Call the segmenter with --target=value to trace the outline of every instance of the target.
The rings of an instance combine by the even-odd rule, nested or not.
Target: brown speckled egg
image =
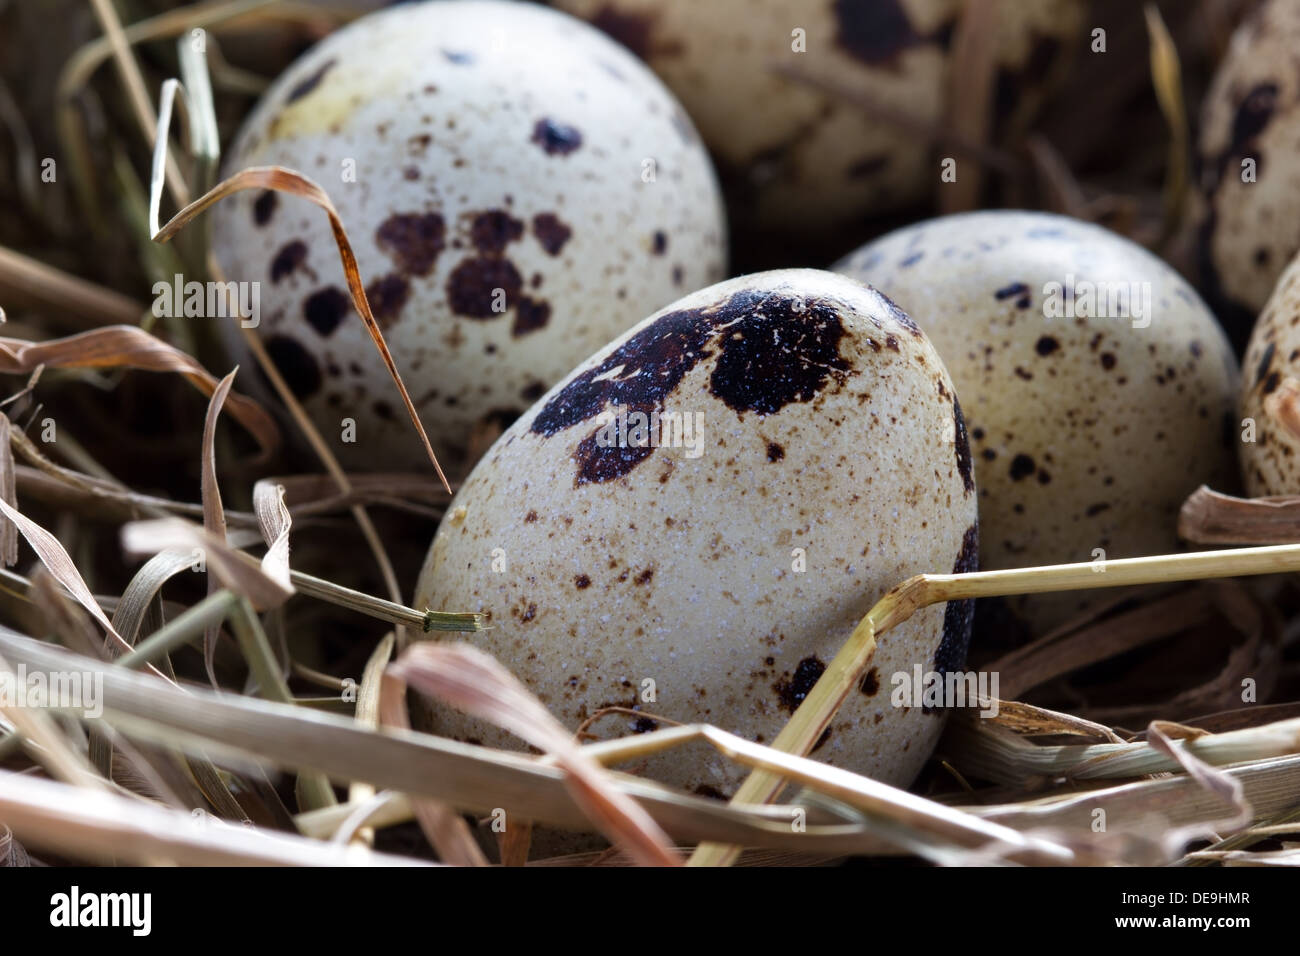
[[[735,192],[734,213],[763,223],[808,232],[924,198],[939,181],[939,160],[925,136],[890,119],[889,110],[911,122],[942,127],[948,105],[952,40],[956,24],[967,4],[961,0],[554,0],[552,4],[588,19],[643,57],[685,104]],[[1078,0],[1019,0],[999,5],[994,100],[1004,135],[1022,127],[1054,81],[1066,73],[1080,35],[1083,6]],[[841,92],[837,94],[781,73],[788,68],[819,77]],[[865,97],[881,106],[875,114],[852,97]]]
[[[742,276],[696,292],[653,315],[579,366],[505,432],[460,488],[435,539],[417,587],[417,607],[485,611],[492,626],[473,641],[505,662],[571,729],[613,705],[638,712],[603,717],[589,728],[603,738],[660,727],[656,718],[714,724],[759,741],[772,741],[867,610],[890,588],[918,572],[971,570],[977,560],[976,500],[965,431],[947,374],[927,339],[887,298],[843,277],[808,269]],[[897,784],[909,783],[930,752],[943,724],[942,711],[892,705],[893,674],[961,668],[969,635],[969,601],[928,607],[883,637],[870,671],[839,712],[813,756]],[[703,794],[731,794],[744,772],[703,746],[655,757],[637,765],[654,778]],[[518,740],[453,712],[435,708],[423,721],[438,733],[518,750]],[[646,445],[633,413],[659,416],[658,440]],[[691,440],[684,429],[664,428],[664,421],[691,422]]]
[[[1203,482],[1222,489],[1232,473],[1232,411],[1239,377],[1231,349],[1218,323],[1189,285],[1168,265],[1141,247],[1101,227],[1054,214],[991,210],[939,218],[898,230],[860,249],[837,264],[836,270],[876,286],[914,317],[945,361],[966,414],[979,484],[983,567],[993,569],[1096,560],[1099,548],[1111,559],[1177,551],[1176,516],[1183,499]],[[1084,591],[1011,601],[1038,634],[1114,593]]]
[[[1300,161],[1295,157],[1300,127],[1300,5],[1291,0],[1265,2],[1236,31],[1204,102],[1199,145],[1199,251],[1203,286],[1238,343],[1243,343],[1282,271],[1300,247]]]
[[[1300,442],[1266,407],[1266,402],[1288,378],[1300,381],[1300,257],[1296,257],[1282,274],[1255,327],[1243,360],[1243,378],[1239,406],[1241,468],[1246,490],[1251,496],[1300,495]],[[1247,420],[1253,421],[1254,441],[1250,440],[1250,425]]]
[[[722,277],[726,228],[710,159],[676,100],[641,62],[590,25],[544,7],[486,0],[442,0],[382,10],[329,35],[280,77],[246,121],[226,162],[227,173],[252,165],[282,164],[302,171],[327,189],[349,233],[373,308],[438,454],[452,467],[464,458],[470,435],[508,423],[584,357],[672,299]],[[216,207],[213,249],[229,279],[261,282],[260,333],[280,369],[345,464],[362,469],[424,467],[426,461],[393,385],[350,302],[327,217],[306,202],[284,194],[248,191]],[[343,419],[355,420],[355,441],[346,441]]]

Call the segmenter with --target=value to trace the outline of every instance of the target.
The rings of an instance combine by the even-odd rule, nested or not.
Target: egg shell
[[[888,110],[921,124],[943,125],[949,100],[951,43],[958,19],[968,5],[961,0],[708,0],[554,0],[552,4],[591,21],[641,56],[682,100],[736,191],[734,213],[763,223],[808,232],[921,199],[933,190],[940,169],[929,138],[880,114]],[[1077,0],[1019,0],[997,7],[994,101],[1005,132],[1022,127],[1069,65],[1081,32],[1083,5]],[[793,68],[825,79],[840,95],[782,74],[778,68]],[[881,105],[875,113],[854,99],[855,95]],[[795,50],[801,38],[805,52]]]
[[[247,119],[226,162],[226,174],[251,165],[283,164],[311,176],[328,191],[349,233],[371,304],[438,454],[450,465],[464,458],[470,435],[509,422],[582,359],[658,307],[723,276],[725,224],[713,167],[689,120],[672,96],[641,62],[589,25],[544,7],[486,0],[442,0],[376,12],[328,36],[279,78]],[[260,282],[260,335],[287,380],[344,464],[361,469],[427,467],[427,461],[383,364],[352,307],[328,220],[320,210],[287,194],[247,191],[215,207],[213,248],[228,279]],[[355,420],[355,442],[344,441],[344,418]],[[222,323],[233,349],[240,349],[233,323]]]
[[[597,736],[619,736],[660,726],[654,718],[711,723],[755,740],[771,742],[866,611],[888,590],[916,573],[969,570],[977,560],[976,501],[964,428],[946,372],[924,335],[886,298],[848,279],[813,270],[783,270],[732,279],[688,296],[652,316],[581,365],[504,433],[459,490],[433,543],[417,588],[417,606],[488,613],[491,628],[471,638],[519,676],[568,728],[575,729],[603,708],[620,705],[646,714],[605,717],[589,727]],[[943,725],[943,708],[893,706],[892,674],[961,668],[970,629],[969,601],[928,607],[882,637],[869,672],[838,713],[813,756],[893,783],[908,784],[928,756]],[[645,774],[696,793],[728,796],[745,774],[710,748],[691,748],[645,760]],[[601,414],[618,407],[692,417],[702,441],[637,448],[601,443]],[[517,750],[516,738],[434,705],[420,721],[439,734]]]
[[[1243,481],[1250,496],[1300,495],[1300,442],[1265,405],[1268,400],[1288,378],[1300,381],[1300,257],[1296,257],[1282,274],[1255,327],[1244,357],[1239,413],[1242,430],[1239,452]],[[1253,423],[1254,441],[1247,440],[1249,423]]]
[[[1263,3],[1235,32],[1203,103],[1199,144],[1199,253],[1203,286],[1236,341],[1243,343],[1281,274],[1300,247],[1300,162],[1295,153],[1300,137],[1300,79],[1295,52],[1300,45],[1300,4],[1284,0]]]
[[[1018,211],[987,211],[938,218],[892,232],[843,259],[835,269],[874,285],[897,302],[929,336],[950,372],[967,418],[979,486],[983,565],[986,570],[1096,560],[1098,548],[1110,559],[1178,551],[1177,512],[1186,496],[1201,484],[1231,487],[1233,451],[1232,414],[1239,376],[1222,328],[1186,281],[1155,255],[1106,229],[1064,216]],[[1009,601],[1038,634],[1116,594],[1112,591],[1081,591]],[[1124,319],[1117,296],[1137,289],[1131,302],[1144,316]],[[1086,317],[1080,297],[1091,287],[1101,295]],[[1075,290],[1075,315],[1068,315],[1065,289]]]

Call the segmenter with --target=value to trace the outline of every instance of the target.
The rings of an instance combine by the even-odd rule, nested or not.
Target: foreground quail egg
[[[227,173],[252,165],[281,164],[302,171],[327,189],[349,233],[373,310],[440,457],[451,466],[464,459],[469,436],[511,421],[585,356],[673,298],[722,277],[726,228],[710,160],[680,106],[641,62],[589,25],[541,6],[484,0],[442,0],[396,7],[363,18],[325,38],[279,78],[247,120],[227,161]],[[304,201],[281,193],[248,191],[215,208],[214,249],[227,278],[261,283],[259,333],[284,376],[346,466],[366,468],[422,467],[426,460],[387,373],[351,304],[327,217]]]
[[[1269,400],[1274,396],[1281,398],[1288,378],[1300,382],[1300,260],[1298,256],[1285,270],[1259,318],[1249,342],[1243,362],[1243,379],[1239,408],[1243,439],[1240,445],[1242,473],[1247,492],[1252,496],[1300,495],[1300,439],[1281,423]]]
[[[1204,102],[1198,157],[1201,187],[1199,240],[1202,280],[1212,304],[1219,310],[1236,342],[1242,344],[1288,262],[1300,248],[1300,166],[1295,151],[1300,135],[1300,75],[1296,68],[1295,51],[1300,44],[1300,5],[1288,0],[1263,3],[1235,33]]]
[[[417,607],[482,610],[491,624],[474,642],[506,663],[571,729],[613,705],[637,712],[606,717],[589,728],[600,737],[652,730],[660,718],[711,723],[758,741],[772,741],[867,610],[891,587],[920,572],[972,570],[977,562],[976,498],[965,431],[949,377],[925,336],[889,299],[848,279],[814,270],[782,270],[733,279],[691,294],[645,320],[579,366],[501,435],[458,492],[433,543],[417,588]],[[943,723],[942,709],[895,705],[893,674],[942,672],[963,666],[970,625],[970,601],[925,608],[883,638],[867,675],[842,708],[813,754],[819,759],[898,784],[909,783],[930,753]],[[646,759],[644,773],[698,794],[730,795],[745,772],[703,746]],[[421,722],[437,733],[513,750],[520,743],[504,732],[428,703]]]
[[[939,179],[938,160],[924,135],[852,100],[853,95],[868,97],[885,111],[925,126],[942,127],[947,108],[953,31],[968,4],[963,0],[615,0],[552,0],[554,5],[590,20],[643,57],[685,104],[736,192],[735,212],[763,223],[806,232],[922,199]],[[1022,0],[997,6],[995,101],[1004,134],[1023,126],[1055,80],[1066,72],[1083,21],[1080,0]],[[814,74],[842,91],[838,96],[782,73],[783,68]]]
[[[1220,489],[1232,474],[1232,412],[1237,386],[1236,364],[1222,329],[1189,285],[1169,266],[1139,246],[1100,227],[1054,214],[991,210],[939,218],[895,231],[846,257],[834,268],[880,289],[917,321],[946,363],[966,414],[980,490],[983,567],[993,569],[1097,560],[1139,556],[1177,550],[1176,519],[1182,500],[1204,482]],[[1108,596],[1105,591],[1080,591],[1010,602],[1039,634]]]

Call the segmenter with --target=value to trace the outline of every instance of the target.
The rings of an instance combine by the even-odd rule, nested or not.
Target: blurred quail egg
[[[772,741],[866,611],[889,589],[917,572],[970,570],[977,562],[976,498],[965,431],[946,371],[926,338],[890,300],[846,278],[812,270],[782,270],[733,279],[687,295],[599,351],[549,392],[502,435],[459,490],[433,543],[417,588],[417,606],[483,610],[492,625],[474,641],[506,663],[571,728],[614,705],[638,712],[596,721],[590,732],[611,736],[654,729],[662,719],[710,722],[758,741]],[[961,668],[970,629],[970,601],[926,608],[882,639],[870,670],[818,744],[815,757],[894,783],[908,784],[929,754],[944,722],[940,711],[894,705],[892,675]],[[689,748],[645,760],[647,775],[701,794],[730,795],[744,772],[707,748]],[[440,734],[517,750],[509,734],[435,707],[422,720]]]
[[[1203,107],[1198,160],[1200,180],[1199,252],[1202,284],[1238,345],[1243,344],[1279,277],[1300,246],[1300,168],[1295,149],[1300,136],[1300,74],[1296,71],[1295,50],[1300,44],[1300,5],[1287,0],[1263,3],[1233,35],[1228,51],[1214,78]]]
[[[895,231],[853,253],[834,268],[876,287],[914,317],[946,362],[967,418],[979,484],[983,567],[990,569],[1131,557],[1177,550],[1176,515],[1185,497],[1203,482],[1221,488],[1232,473],[1232,415],[1238,374],[1230,346],[1212,314],[1178,273],[1145,249],[1103,228],[1063,216],[1017,211],[989,211],[942,217]],[[1114,592],[1080,591],[1010,602],[1039,634]]]
[[[923,125],[942,127],[948,105],[952,35],[968,0],[618,0],[552,0],[554,5],[590,20],[645,59],[687,106],[735,193],[732,214],[806,233],[922,199],[938,180],[938,160],[925,137],[882,114],[886,111]],[[1004,135],[1023,127],[1056,80],[1065,74],[1082,24],[1083,4],[1076,0],[1022,0],[997,6],[995,102]],[[824,79],[838,95],[781,71],[794,70]],[[876,114],[852,99],[856,95],[881,105]]]
[[[454,469],[475,430],[500,430],[587,355],[663,304],[722,277],[726,228],[711,162],[679,104],[641,62],[590,25],[532,3],[442,0],[375,12],[328,36],[281,75],[246,121],[227,160],[227,173],[252,165],[280,164],[303,171],[327,189],[348,230],[373,309],[439,455]],[[214,250],[227,278],[261,283],[259,334],[287,381],[346,465],[362,469],[422,467],[425,460],[388,374],[352,306],[328,221],[320,211],[287,194],[248,191],[215,208]]]
[[[1243,362],[1243,379],[1239,407],[1241,426],[1240,458],[1246,491],[1252,496],[1300,495],[1300,440],[1279,421],[1275,410],[1269,407],[1270,396],[1282,397],[1284,384],[1288,378],[1300,381],[1300,257],[1296,257],[1284,271],[1253,332]]]

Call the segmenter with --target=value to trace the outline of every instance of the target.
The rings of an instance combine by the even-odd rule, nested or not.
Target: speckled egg
[[[918,572],[971,570],[977,561],[976,499],[965,430],[947,373],[925,336],[889,299],[848,279],[813,270],[782,270],[732,279],[690,295],[647,319],[579,366],[503,434],[459,490],[433,544],[417,587],[417,607],[484,611],[492,627],[473,638],[523,679],[567,726],[575,729],[607,707],[629,709],[592,723],[589,731],[603,737],[655,729],[660,719],[709,722],[758,741],[772,741],[863,615],[887,590]],[[882,638],[872,666],[813,753],[817,758],[895,783],[909,783],[930,752],[943,723],[941,711],[891,705],[893,675],[961,667],[969,635],[969,601],[926,608]],[[700,794],[729,795],[744,772],[703,746],[654,757],[637,766],[650,776]],[[512,737],[447,710],[433,709],[423,722],[439,733],[517,750]],[[638,413],[659,421],[638,434]]]
[[[451,467],[464,460],[471,436],[496,433],[585,357],[659,307],[723,276],[726,226],[711,162],[677,101],[639,60],[590,25],[540,6],[485,0],[440,0],[376,12],[326,37],[278,79],[246,121],[226,162],[227,173],[252,165],[280,164],[298,169],[322,184],[337,206],[354,246],[369,300],[440,458]],[[351,303],[327,218],[309,203],[284,194],[249,191],[221,204],[214,211],[214,251],[229,279],[260,282],[260,333],[277,365],[345,464],[362,469],[428,467],[399,396]]]
[[[1238,343],[1243,344],[1285,266],[1300,248],[1300,163],[1296,155],[1300,131],[1300,5],[1290,0],[1263,3],[1236,31],[1204,102],[1199,145],[1199,253],[1203,286]]]
[[[948,104],[952,40],[965,0],[569,0],[552,0],[553,4],[589,20],[642,56],[687,106],[735,193],[734,215],[806,232],[922,199],[939,182],[939,157],[923,134],[891,118],[942,128]],[[1079,0],[1020,0],[997,7],[994,104],[1005,136],[1023,127],[1055,80],[1066,73],[1081,32],[1083,5]],[[789,76],[783,69],[813,75],[837,92]],[[874,113],[859,101],[864,97],[880,106]]]
[[[1058,215],[1014,211],[988,211],[939,218],[895,231],[846,257],[834,268],[880,289],[914,317],[945,361],[967,416],[979,485],[983,567],[993,569],[1096,560],[1098,548],[1110,559],[1177,551],[1176,516],[1184,497],[1203,483],[1222,489],[1233,472],[1232,412],[1239,378],[1231,349],[1218,323],[1188,284],[1167,264],[1137,245],[1101,227]],[[1114,593],[1082,591],[1010,602],[1038,634]]]
[[[1300,495],[1300,440],[1279,422],[1273,410],[1268,407],[1269,399],[1288,378],[1300,381],[1300,257],[1296,257],[1282,274],[1255,327],[1244,357],[1242,386],[1239,405],[1241,427],[1240,460],[1245,487],[1250,496]]]

